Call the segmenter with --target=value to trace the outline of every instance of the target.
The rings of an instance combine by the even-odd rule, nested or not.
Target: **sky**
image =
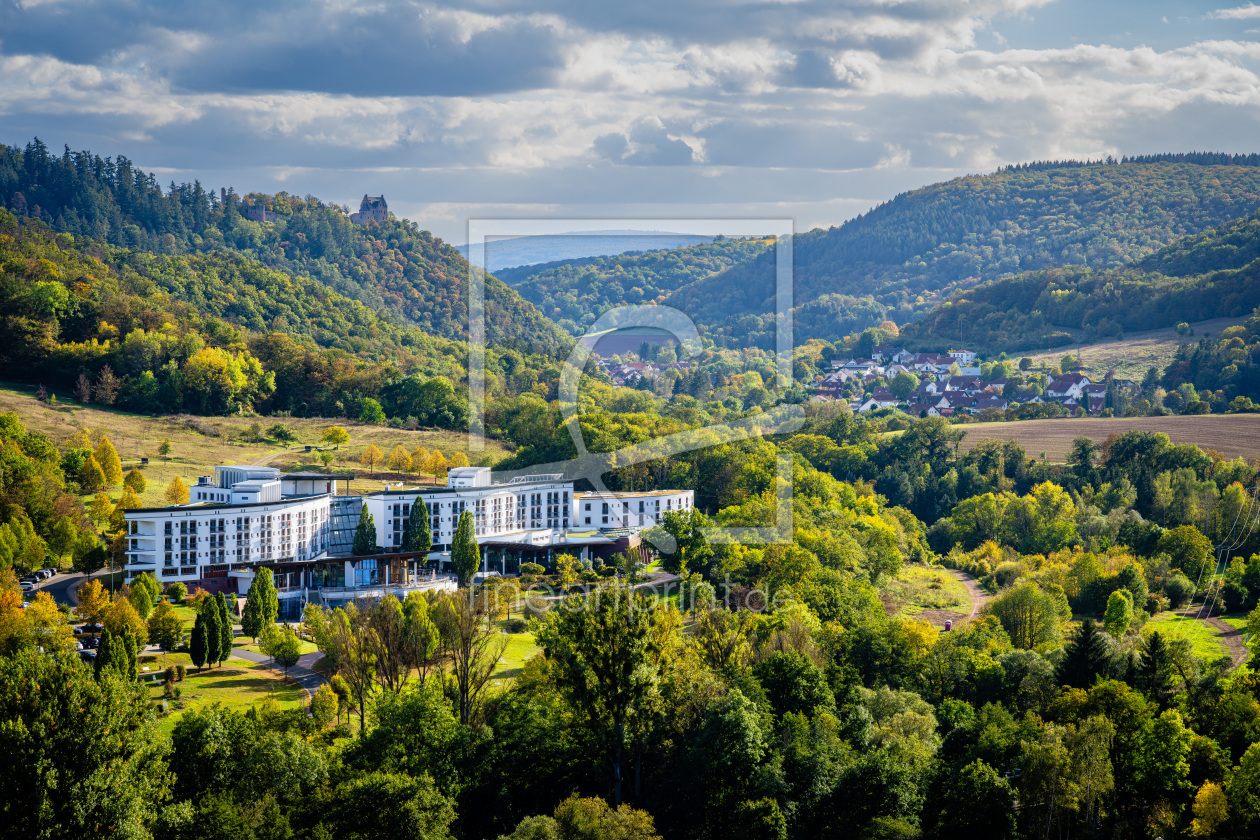
[[[618,0],[462,0],[458,3],[321,0],[0,0],[0,142],[20,145],[37,135],[48,145],[125,156],[166,182],[200,179],[207,187],[311,195],[355,209],[362,194],[384,194],[392,210],[453,243],[464,243],[469,218],[791,218],[797,230],[834,225],[914,187],[1020,161],[1195,150],[1260,152],[1260,6],[1252,4],[1109,0]]]

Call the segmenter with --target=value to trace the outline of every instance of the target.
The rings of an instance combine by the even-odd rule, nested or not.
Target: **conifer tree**
[[[461,516],[452,546],[452,566],[461,588],[471,586],[480,565],[479,549],[475,539],[475,526],[472,513],[466,509]]]
[[[106,476],[104,471],[94,455],[89,455],[80,469],[78,477],[81,488],[86,491],[97,490],[106,486]]]
[[[264,568],[258,570],[248,591],[241,621],[243,633],[255,639],[255,643],[265,627],[274,623],[278,615],[278,596],[274,586],[271,569]]]
[[[205,661],[211,666],[220,661],[219,648],[221,637],[221,617],[217,607],[217,602],[212,598],[207,598],[203,601],[199,616],[204,622],[205,648]]]
[[[138,467],[133,467],[126,475],[123,481],[125,486],[131,488],[138,494],[143,493],[147,485],[147,482],[143,474]]]
[[[1092,618],[1086,618],[1076,630],[1065,648],[1065,654],[1058,668],[1057,675],[1060,684],[1075,688],[1089,689],[1099,675],[1105,675],[1111,668],[1111,655],[1107,641]]]
[[[175,505],[188,504],[190,500],[190,493],[188,488],[183,481],[181,477],[177,475],[170,482],[165,492],[164,497],[168,505]]]
[[[97,655],[94,662],[95,672],[98,676],[107,668],[115,666],[114,646],[115,646],[113,635],[107,627],[101,635],[97,649]]]
[[[417,496],[411,508],[403,540],[403,550],[426,553],[432,549],[432,536],[429,511],[425,502],[421,497]]]
[[[119,671],[133,680],[138,679],[138,643],[135,632],[128,626],[122,633],[122,643],[123,661],[119,663]],[[119,645],[115,644],[116,650]]]
[[[371,554],[376,551],[376,530],[373,518],[366,505],[363,505],[354,537],[352,550],[355,555],[362,556]]]
[[[106,481],[109,486],[117,485],[123,481],[123,474],[121,460],[115,448],[106,436],[102,436],[94,452],[94,456],[104,473]]]
[[[198,613],[190,639],[190,657],[193,664],[200,670],[207,660],[207,644],[206,623],[202,614]]]
[[[230,657],[233,647],[234,623],[230,615],[224,593],[218,592],[214,602],[219,613],[220,623],[219,629],[220,635],[218,661],[221,663]]]

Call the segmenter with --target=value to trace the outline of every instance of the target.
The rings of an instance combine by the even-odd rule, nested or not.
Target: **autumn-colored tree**
[[[1211,781],[1205,781],[1199,790],[1192,805],[1194,817],[1190,830],[1190,835],[1196,837],[1215,837],[1218,828],[1228,818],[1228,803],[1224,793],[1219,785]]]
[[[95,390],[96,401],[104,405],[113,406],[121,389],[121,382],[110,366],[104,365],[98,374]]]
[[[106,614],[111,606],[111,600],[109,595],[104,589],[99,578],[93,578],[80,587],[78,594],[78,605],[75,610],[80,617],[91,623],[102,623]]]
[[[177,505],[188,504],[190,500],[190,493],[189,489],[180,476],[177,475],[171,480],[164,494],[164,498],[169,505]]]
[[[422,446],[418,446],[411,452],[411,457],[413,469],[418,477],[423,474],[426,468],[429,456],[428,450]]]
[[[338,449],[344,444],[350,442],[350,436],[345,428],[338,426],[330,426],[323,429],[321,440],[325,443],[331,444]]]
[[[140,644],[144,644],[148,637],[148,629],[146,623],[129,600],[119,594],[105,613],[102,624],[117,638],[121,638],[127,629],[131,630]]]
[[[142,472],[138,467],[133,467],[126,475],[123,480],[124,486],[132,488],[137,494],[141,494],[146,490],[147,482]]]
[[[382,451],[374,445],[368,445],[363,451],[360,456],[360,462],[364,467],[370,471],[374,471],[382,464],[384,457]]]
[[[105,473],[101,466],[94,456],[89,455],[80,470],[78,477],[80,488],[88,492],[106,487],[107,481]]]
[[[404,447],[397,445],[389,456],[387,465],[392,472],[405,473],[412,471],[412,460],[410,455]]]
[[[434,476],[435,480],[444,478],[448,467],[447,461],[444,456],[439,450],[435,449],[430,455],[426,467],[426,472]]]
[[[102,492],[95,496],[87,511],[89,519],[98,526],[108,521],[113,513],[114,507],[108,495]]]
[[[450,469],[469,466],[469,459],[465,452],[456,452],[451,457],[447,468]]]
[[[113,486],[123,482],[123,472],[120,458],[116,450],[107,436],[102,435],[94,453],[95,459],[104,472],[107,485]]]

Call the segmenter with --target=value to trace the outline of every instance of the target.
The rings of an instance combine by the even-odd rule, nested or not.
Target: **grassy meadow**
[[[82,431],[107,435],[119,453],[125,471],[147,456],[150,463],[143,469],[148,483],[140,498],[148,505],[162,506],[165,487],[177,474],[190,486],[202,475],[212,474],[214,466],[222,464],[264,464],[288,471],[305,469],[325,471],[318,458],[323,428],[337,424],[349,431],[351,442],[332,452],[334,458],[327,471],[356,474],[350,486],[351,493],[367,493],[382,489],[387,480],[417,482],[417,476],[381,472],[369,473],[358,461],[365,447],[375,445],[387,456],[398,444],[412,452],[418,447],[440,450],[448,459],[456,452],[467,452],[467,435],[456,431],[429,429],[412,431],[369,425],[343,419],[318,418],[150,416],[95,406],[79,406],[67,395],[58,395],[58,404],[44,404],[34,399],[34,390],[26,386],[0,382],[0,412],[15,411],[28,428],[46,433],[61,448]],[[258,423],[264,431],[277,421],[284,424],[297,438],[285,445],[272,440],[250,441],[250,426]],[[511,453],[499,442],[487,439],[484,453],[469,454],[471,463],[492,463]],[[167,459],[157,453],[163,440],[172,444]],[[122,488],[111,488],[110,497],[117,500]],[[420,477],[420,482],[433,482],[433,477]],[[305,452],[306,445],[316,446],[316,451]]]

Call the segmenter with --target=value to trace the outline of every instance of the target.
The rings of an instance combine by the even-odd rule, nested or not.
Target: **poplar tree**
[[[212,667],[216,662],[220,661],[219,650],[221,635],[221,617],[214,599],[207,598],[203,602],[199,617],[204,622],[205,650],[205,661]]]
[[[114,649],[115,645],[113,634],[106,627],[100,637],[94,664],[95,672],[98,677],[108,668],[116,666]]]
[[[424,553],[430,552],[432,546],[432,536],[429,511],[426,504],[422,498],[417,497],[411,508],[403,540],[403,550]]]
[[[264,568],[258,570],[247,593],[245,606],[242,615],[242,633],[255,639],[255,643],[265,627],[275,622],[278,615],[278,596],[273,581],[273,575],[270,569]]]
[[[365,503],[362,508],[358,524],[354,535],[352,551],[355,555],[362,556],[371,554],[376,551],[376,530],[373,518]]]
[[[218,662],[223,662],[229,657],[233,649],[233,622],[229,613],[225,596],[222,592],[218,592],[214,602],[219,614],[220,622],[219,631],[220,633]]]
[[[462,514],[453,540],[451,556],[453,569],[457,577],[459,587],[463,588],[471,585],[480,565],[478,546],[475,539],[475,527],[472,513],[466,509]]]
[[[108,437],[103,435],[95,450],[94,456],[104,473],[107,484],[113,486],[122,482],[124,477],[120,457]]]
[[[196,618],[190,641],[190,657],[193,664],[200,670],[207,661],[207,652],[206,623],[203,615],[199,612]]]

